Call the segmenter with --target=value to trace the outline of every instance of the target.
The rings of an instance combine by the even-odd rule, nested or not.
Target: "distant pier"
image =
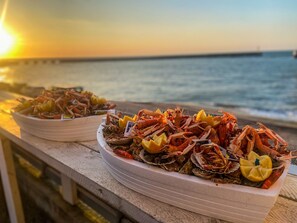
[[[122,57],[85,57],[81,58],[77,57],[52,58],[29,58],[7,59],[0,59],[0,66],[28,64],[28,65],[33,64],[55,64],[62,63],[85,62],[93,62],[116,61],[121,61],[144,60],[155,60],[166,59],[201,58],[222,58],[235,57],[233,58],[240,57],[249,57],[262,56],[262,52],[242,52],[240,53],[227,53],[205,54],[199,54],[177,55],[173,55],[151,56],[144,56]]]

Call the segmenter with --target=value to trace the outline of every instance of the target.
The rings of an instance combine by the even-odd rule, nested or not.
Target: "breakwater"
[[[230,53],[226,53],[204,54],[191,54],[183,55],[185,54],[176,55],[172,55],[150,56],[142,56],[120,57],[74,57],[52,58],[28,58],[6,59],[0,59],[0,66],[14,65],[19,64],[50,64],[80,62],[95,62],[116,61],[120,61],[143,60],[155,60],[166,59],[199,58],[212,58],[235,57],[241,57],[262,56],[262,52],[231,52]]]

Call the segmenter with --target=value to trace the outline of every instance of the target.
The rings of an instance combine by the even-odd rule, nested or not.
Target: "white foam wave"
[[[254,116],[258,116],[260,117],[273,119],[278,120],[290,121],[297,122],[297,111],[276,111],[262,110],[251,108],[242,108],[238,109],[250,115]]]

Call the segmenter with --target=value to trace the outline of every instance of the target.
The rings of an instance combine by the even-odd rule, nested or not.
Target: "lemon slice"
[[[143,139],[142,141],[142,145],[144,149],[148,152],[153,154],[158,153],[160,153],[162,151],[163,147],[167,142],[167,138],[165,133],[164,133],[159,136],[155,135],[154,136],[152,140],[147,140]]]
[[[158,108],[158,110],[157,108],[155,112],[162,115],[163,114],[161,110]]]
[[[248,155],[248,160],[254,162],[252,163],[256,162],[256,159],[258,159],[260,163],[260,166],[263,167],[268,168],[272,168],[272,162],[271,158],[267,155],[264,155],[260,156],[256,153],[253,151],[251,151]]]
[[[123,119],[121,117],[119,120],[119,127],[121,128],[125,128],[127,124],[128,120],[129,121],[135,122],[137,117],[135,114],[133,118],[129,116],[127,116],[125,115]]]
[[[203,109],[199,111],[196,116],[196,121],[204,121],[207,116],[206,115],[205,111]]]
[[[272,171],[272,161],[270,157],[266,155],[260,156],[256,153],[252,151],[251,151],[248,156],[248,160],[240,158],[240,169],[243,176],[251,181],[256,182],[264,181],[266,179],[271,175]]]
[[[251,170],[248,176],[248,179],[251,181],[255,182],[259,182],[264,180],[261,175],[259,171],[258,172],[258,168],[251,168]]]
[[[240,165],[242,166],[246,166],[244,167],[249,166],[253,166],[254,165],[252,161],[243,159],[240,159]]]
[[[152,141],[142,140],[142,145],[147,152],[152,153],[157,153],[161,152],[161,147],[155,143],[150,142]]]
[[[213,127],[217,126],[221,122],[221,118],[219,117],[214,117],[211,115],[207,115],[205,111],[203,109],[199,111],[196,116],[196,120],[197,122],[200,121],[205,122],[209,125]]]

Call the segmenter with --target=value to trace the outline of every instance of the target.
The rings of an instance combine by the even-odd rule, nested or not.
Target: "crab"
[[[197,167],[206,172],[220,174],[229,174],[238,170],[240,166],[238,162],[229,160],[229,156],[226,152],[226,150],[214,143],[211,143],[207,144],[203,144],[194,149],[192,154],[191,156],[191,160]]]

